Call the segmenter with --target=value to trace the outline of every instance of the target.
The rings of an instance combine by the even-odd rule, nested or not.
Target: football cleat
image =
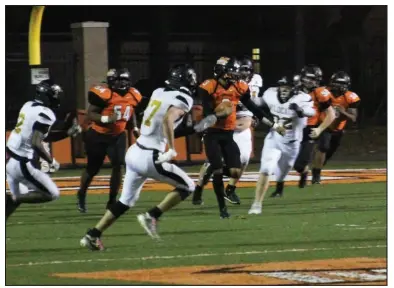
[[[251,207],[248,212],[249,215],[254,214],[261,214],[262,212],[262,205],[259,203],[253,203]]]
[[[100,239],[100,238],[89,236],[91,235],[86,234],[80,241],[80,245],[81,247],[85,247],[92,251],[100,251],[104,250],[104,247]]]
[[[157,219],[154,218],[149,215],[149,213],[145,213],[143,214],[139,214],[137,217],[138,221],[142,227],[152,239],[159,240],[160,238],[158,234],[157,233]]]
[[[221,209],[220,213],[220,217],[221,219],[225,219],[230,218],[230,214],[227,212],[227,208],[225,207]]]

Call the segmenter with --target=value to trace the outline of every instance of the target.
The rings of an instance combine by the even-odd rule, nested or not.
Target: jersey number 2
[[[121,112],[122,106],[120,105],[115,105],[114,108],[114,112],[115,112],[117,116],[117,120],[121,120],[119,119],[123,118],[125,121],[128,121],[130,117],[130,108],[131,110],[130,106],[126,106],[125,113],[124,111],[123,117],[122,117],[122,113]]]
[[[144,125],[150,127],[151,123],[151,120],[157,112],[160,107],[162,103],[162,102],[157,100],[153,100],[149,102],[149,107],[153,107],[149,115],[145,121],[144,120]]]
[[[18,134],[21,132],[21,127],[25,119],[25,115],[24,113],[20,113],[18,119],[18,121],[15,127],[14,131]]]

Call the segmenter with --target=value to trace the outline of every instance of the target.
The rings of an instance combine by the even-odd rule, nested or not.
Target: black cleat
[[[221,219],[225,219],[230,218],[230,214],[227,212],[227,208],[225,207],[221,209],[220,213],[220,217]]]
[[[238,196],[235,192],[235,186],[228,185],[224,194],[224,198],[231,203],[234,204],[241,205],[240,200]]]
[[[77,208],[80,213],[86,213],[87,209],[86,208],[85,201],[85,197],[84,197],[78,193],[80,192],[78,190],[77,199],[78,199]]]
[[[303,188],[305,187],[307,183],[308,171],[304,172],[300,174],[300,178],[298,186],[299,188]]]
[[[276,189],[276,190],[269,196],[273,198],[276,197],[282,197],[283,195],[284,182],[277,182]]]
[[[203,200],[202,199],[202,187],[198,186],[197,185],[193,194],[192,203],[194,205],[195,205],[199,206],[204,204]]]

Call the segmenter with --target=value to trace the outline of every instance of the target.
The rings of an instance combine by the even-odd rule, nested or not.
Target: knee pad
[[[108,210],[117,218],[124,214],[130,207],[126,205],[119,201],[118,200],[115,204],[111,205],[109,209]]]
[[[180,188],[177,188],[173,191],[176,191],[180,196],[182,201],[183,201],[190,195],[191,195],[194,190],[194,189],[192,190]]]

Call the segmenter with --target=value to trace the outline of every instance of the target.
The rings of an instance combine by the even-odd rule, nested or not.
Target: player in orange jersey
[[[82,213],[86,212],[86,207],[85,202],[87,190],[93,178],[99,171],[107,154],[110,159],[112,167],[110,183],[109,200],[106,207],[115,202],[121,182],[121,167],[124,163],[126,148],[126,135],[125,131],[127,123],[133,116],[135,107],[141,102],[142,97],[139,91],[131,86],[130,73],[127,69],[116,70],[112,69],[107,72],[107,86],[100,85],[92,87],[88,93],[88,97],[89,107],[87,113],[88,120],[90,120],[91,124],[84,138],[87,157],[87,167],[83,172],[81,177],[80,188],[78,192],[78,210]]]
[[[293,168],[300,174],[299,187],[304,188],[306,184],[307,177],[309,172],[309,165],[311,161],[314,146],[316,141],[320,149],[324,149],[324,143],[326,143],[326,134],[324,132],[334,119],[334,111],[331,105],[331,92],[325,87],[319,87],[322,80],[322,70],[317,65],[307,65],[302,70],[300,76],[300,86],[303,91],[310,94],[314,103],[314,108],[316,112],[316,115],[308,118],[307,126],[304,130],[303,140],[302,141],[299,154]],[[277,187],[277,190],[271,196],[282,196],[281,189]],[[319,115],[324,111],[326,116],[323,121],[319,122]]]
[[[224,199],[223,170],[222,158],[223,159],[229,171],[229,176],[238,180],[241,172],[240,151],[236,143],[233,138],[233,134],[236,127],[236,107],[240,100],[244,106],[266,124],[273,127],[274,123],[268,119],[271,115],[268,115],[255,105],[251,98],[249,87],[247,83],[240,79],[239,69],[241,63],[233,58],[221,57],[217,62],[216,67],[220,67],[220,70],[215,71],[217,77],[205,80],[199,87],[197,91],[198,97],[202,100],[203,108],[203,113],[206,118],[211,117],[215,119],[214,125],[207,129],[203,139],[204,141],[206,155],[213,171],[213,185],[219,206],[220,214],[221,219],[229,217]],[[215,110],[216,108],[224,102],[232,103],[230,113]],[[283,132],[284,128],[276,124],[275,129]]]
[[[335,112],[335,119],[325,132],[327,136],[327,149],[323,151],[319,149],[316,153],[313,163],[313,174],[312,183],[319,184],[320,180],[321,169],[333,155],[339,147],[343,134],[344,129],[349,118],[352,122],[356,122],[358,113],[357,108],[360,103],[360,99],[357,94],[349,90],[351,83],[350,77],[345,71],[340,71],[333,74],[328,88],[331,93],[331,102]],[[320,116],[321,118],[325,117],[324,112]]]

